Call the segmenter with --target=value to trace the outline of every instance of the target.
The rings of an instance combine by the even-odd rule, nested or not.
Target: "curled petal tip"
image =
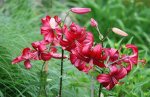
[[[24,65],[26,69],[30,69],[32,66],[29,60],[26,60],[24,63]]]
[[[70,9],[73,13],[80,14],[85,14],[90,12],[92,10],[89,8],[72,8]]]
[[[15,64],[20,62],[24,60],[23,59],[22,56],[18,56],[17,58],[13,59],[12,64]]]
[[[141,62],[143,66],[146,64],[146,59],[141,59],[143,60],[138,60],[138,62]]]
[[[128,34],[120,29],[115,27],[113,27],[112,30],[113,32],[121,36],[128,36]]]

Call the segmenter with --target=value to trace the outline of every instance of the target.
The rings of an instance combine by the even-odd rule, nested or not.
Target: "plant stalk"
[[[62,80],[63,76],[63,62],[64,50],[62,48],[62,52],[61,65],[61,73],[59,87],[60,85],[59,89],[59,93],[58,97],[62,97],[62,82],[63,78]]]
[[[62,52],[61,65],[61,69],[60,76],[61,74],[60,79],[59,88],[59,92],[58,97],[62,97],[62,87],[63,83],[62,85],[63,77],[63,60],[64,54],[64,50],[62,48],[61,54]],[[69,14],[70,10],[66,13],[66,15],[63,22],[63,26],[60,25],[60,26],[63,30],[63,27],[65,23],[66,19]],[[63,38],[63,35],[62,36]]]
[[[47,73],[46,69],[48,64],[46,61],[44,61],[42,66],[40,78],[40,88],[38,97],[48,97],[46,90],[47,80]],[[48,69],[47,68],[47,70],[48,70]]]
[[[99,93],[98,97],[101,97],[102,85],[101,83],[99,86]]]
[[[99,29],[97,25],[96,28],[96,29],[99,34],[99,39],[102,40],[104,38]]]
[[[91,84],[91,97],[94,97],[94,79],[92,75]]]

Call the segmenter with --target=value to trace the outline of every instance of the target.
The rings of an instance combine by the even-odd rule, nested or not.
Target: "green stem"
[[[68,15],[69,15],[70,11],[70,9],[66,14],[66,15],[63,22],[64,24],[66,20]]]
[[[110,29],[110,27],[107,32],[106,33],[106,34],[101,41],[103,42],[107,37],[110,32],[111,32]]]
[[[101,97],[102,85],[101,83],[99,86],[99,93],[98,97]],[[102,48],[104,44],[103,45],[104,38],[104,36],[101,40]],[[103,73],[103,69],[102,72],[100,73]]]
[[[42,66],[40,78],[40,88],[38,97],[48,97],[46,90],[47,80],[47,72],[43,70],[45,65],[46,61],[44,61]]]
[[[91,97],[94,97],[94,77],[92,75],[91,82]]]
[[[98,97],[101,97],[102,85],[101,83],[99,86],[99,93]]]
[[[63,62],[64,50],[62,48],[62,52],[61,65],[61,74],[60,79],[60,83],[59,87],[60,85],[59,90],[59,96],[57,97],[62,97],[62,83],[63,71]]]
[[[64,57],[63,59],[64,55],[64,50],[62,48],[61,54],[62,52],[61,65],[61,69],[60,76],[61,74],[60,79],[59,88],[59,92],[58,97],[62,97],[62,87],[63,83],[62,85],[63,77],[63,61]],[[69,14],[70,10],[66,13],[66,15],[63,22],[63,26],[60,25],[60,26],[62,30],[65,23],[66,19]],[[62,36],[63,38],[63,35]]]
[[[102,85],[101,83],[99,86],[99,93],[98,97],[101,97]],[[100,73],[103,73],[103,69],[102,72]]]
[[[103,39],[103,36],[100,31],[97,25],[96,28],[96,29],[99,34],[100,41],[101,40]]]

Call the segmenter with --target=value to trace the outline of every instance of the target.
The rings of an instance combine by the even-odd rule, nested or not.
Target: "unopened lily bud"
[[[117,34],[123,36],[128,36],[128,34],[127,33],[123,31],[118,28],[114,28],[116,27],[112,28],[112,31]]]
[[[85,14],[90,12],[92,10],[89,8],[71,8],[71,10],[73,13],[80,14]]]
[[[97,20],[96,22],[92,17],[90,23],[92,27],[94,27],[98,26]]]

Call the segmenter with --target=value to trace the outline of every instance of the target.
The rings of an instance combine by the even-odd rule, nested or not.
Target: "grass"
[[[5,2],[0,8],[0,72],[0,97],[37,97],[39,88],[39,75],[42,62],[36,61],[38,62],[32,62],[33,66],[32,70],[25,70],[22,62],[13,66],[10,61],[21,53],[22,48],[27,47],[31,47],[31,43],[42,39],[42,36],[40,34],[40,19],[48,14],[53,16],[56,14],[60,15],[64,12],[71,6],[89,7],[92,8],[92,13],[82,16],[71,14],[71,16],[74,20],[82,25],[86,26],[88,30],[93,32],[98,43],[100,41],[96,38],[97,34],[95,30],[90,28],[89,21],[90,17],[94,17],[99,23],[99,27],[103,33],[107,31],[107,28],[114,26],[121,28],[126,31],[129,35],[129,37],[123,39],[122,42],[125,43],[127,42],[137,44],[140,50],[140,57],[145,57],[149,62],[150,58],[148,57],[150,54],[149,47],[150,42],[149,35],[149,29],[148,25],[150,24],[148,17],[150,16],[149,11],[150,9],[148,3],[145,7],[143,3],[137,3],[140,1],[133,3],[129,2],[128,0],[124,0],[124,2],[113,0],[105,2],[102,0],[98,0],[95,2],[91,0],[80,0],[80,2],[76,0],[64,3],[63,5],[59,2],[53,0],[53,5],[45,0],[42,2],[35,0],[5,0]],[[103,89],[102,93],[108,97],[119,97],[123,95],[126,97],[150,97],[150,87],[149,82],[150,72],[148,64],[144,67],[140,64],[124,79],[121,81],[126,82],[122,85],[118,85],[111,91],[107,91]],[[63,97],[90,97],[90,76],[78,71],[69,61],[65,61],[63,85]],[[57,96],[58,92],[59,74],[60,61],[52,59],[49,63],[49,72],[47,90],[49,97],[53,97]],[[109,42],[106,42],[107,46],[113,46],[117,47],[115,42],[119,42],[118,41],[123,38],[111,33]],[[95,79],[95,94],[98,95],[98,89],[99,85]],[[74,18],[77,17],[77,19]]]

